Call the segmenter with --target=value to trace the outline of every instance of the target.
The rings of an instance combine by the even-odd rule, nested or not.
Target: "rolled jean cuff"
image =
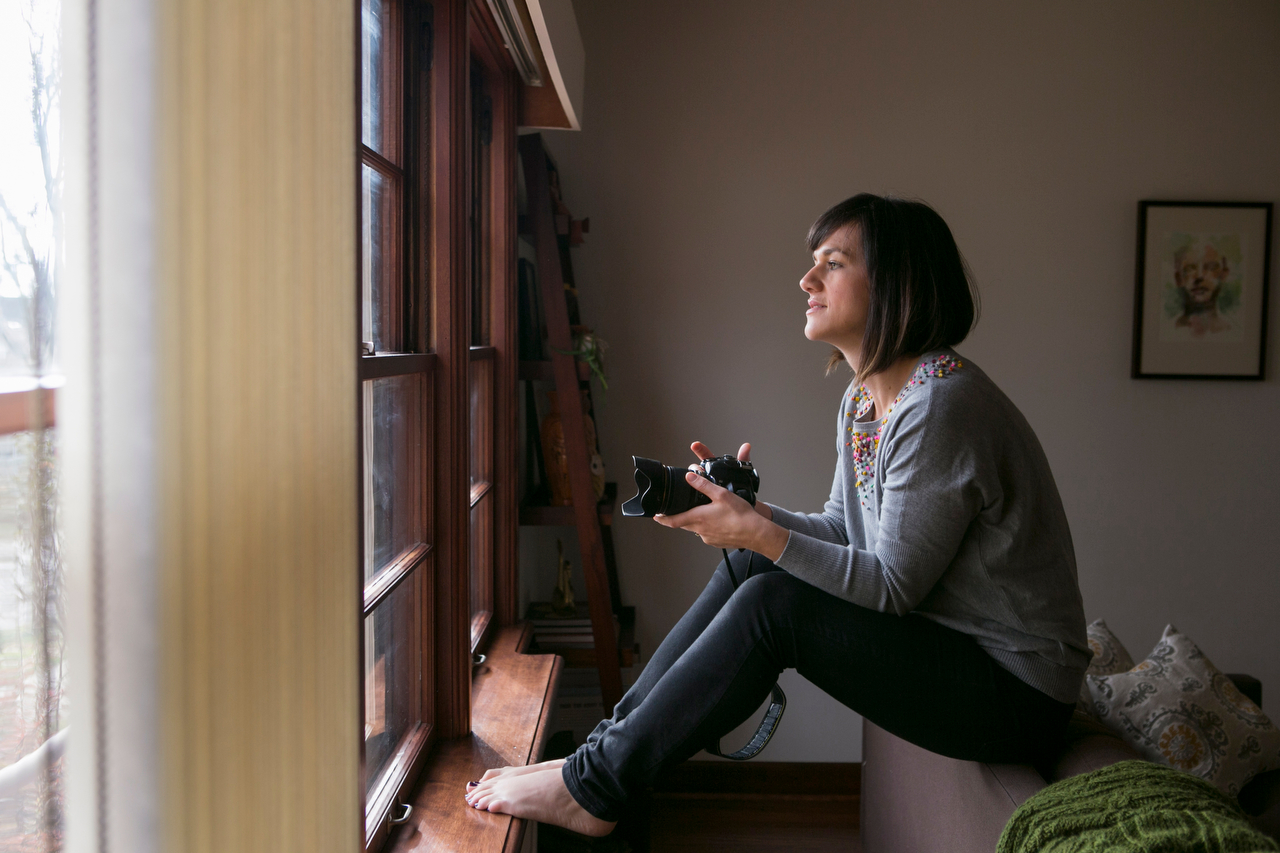
[[[574,753],[568,757],[562,767],[562,778],[568,790],[575,801],[589,813],[600,820],[615,822],[619,820],[619,809],[611,806],[594,797],[580,782],[574,769],[579,753]]]

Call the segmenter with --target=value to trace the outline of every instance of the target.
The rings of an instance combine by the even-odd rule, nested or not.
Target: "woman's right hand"
[[[691,444],[691,451],[701,460],[715,458],[715,454],[703,442],[696,441]],[[758,499],[754,506],[756,512],[766,519],[772,520],[772,509]],[[737,454],[737,459],[741,462],[750,462],[751,443],[743,443]],[[690,470],[701,470],[695,465],[691,465]]]

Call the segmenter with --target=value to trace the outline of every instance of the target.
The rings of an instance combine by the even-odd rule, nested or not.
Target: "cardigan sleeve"
[[[794,534],[801,534],[825,542],[840,545],[848,545],[842,483],[841,467],[838,463],[831,492],[822,512],[818,513],[798,513],[767,503],[773,514],[773,521]]]
[[[931,412],[935,399],[932,395],[922,395],[902,404],[885,428],[876,483],[880,490],[878,531],[873,551],[819,536],[814,529],[793,528],[778,565],[794,575],[826,591],[867,608],[904,615],[917,607],[951,564],[970,525],[983,506],[980,483],[984,461],[967,425],[943,412]]]

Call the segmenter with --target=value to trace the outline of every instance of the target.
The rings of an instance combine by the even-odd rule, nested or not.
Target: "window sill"
[[[386,848],[391,853],[414,851],[499,851],[515,853],[521,849],[527,822],[510,816],[474,810],[464,802],[465,782],[478,779],[489,767],[520,766],[537,761],[544,746],[563,661],[556,655],[521,653],[530,643],[526,624],[499,628],[489,646],[487,661],[476,668],[472,682],[472,733],[465,737],[438,743],[426,764],[412,798],[413,811],[409,822],[393,832]]]

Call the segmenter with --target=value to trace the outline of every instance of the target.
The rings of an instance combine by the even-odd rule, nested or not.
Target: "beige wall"
[[[585,315],[610,343],[610,393],[597,396],[598,421],[611,477],[627,483],[631,452],[682,463],[695,437],[723,453],[752,440],[767,499],[797,509],[819,509],[834,465],[832,421],[843,380],[821,378],[826,349],[803,339],[803,232],[818,212],[856,191],[895,192],[927,199],[948,220],[978,279],[984,302],[983,321],[961,351],[982,365],[1026,414],[1045,446],[1071,519],[1087,614],[1105,617],[1135,654],[1146,654],[1170,621],[1197,640],[1217,666],[1262,677],[1272,714],[1280,686],[1280,561],[1276,528],[1280,499],[1280,369],[1273,342],[1266,383],[1132,381],[1128,378],[1137,200],[1146,198],[1280,200],[1280,7],[1273,3],[1009,3],[655,2],[575,4],[588,60],[583,132],[551,135],[574,213],[592,217],[589,242],[574,255]],[[624,520],[616,528],[624,597],[639,607],[642,641],[650,651],[698,593],[719,555],[693,540],[642,521]],[[792,703],[768,759],[853,760],[859,757],[856,716],[791,678]]]

